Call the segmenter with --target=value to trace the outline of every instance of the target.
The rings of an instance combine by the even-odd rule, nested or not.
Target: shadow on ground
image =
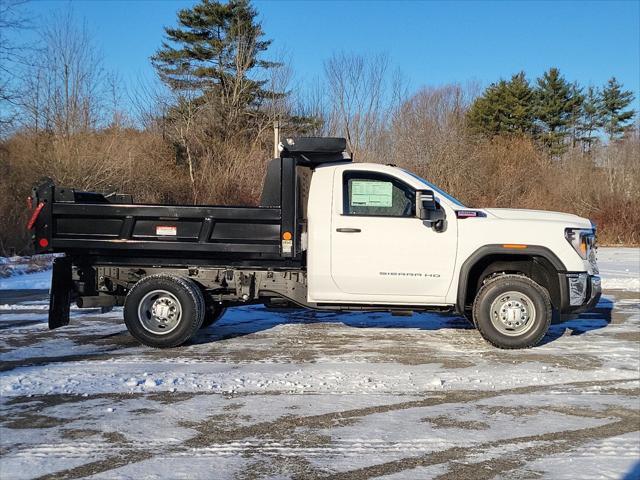
[[[615,303],[608,298],[603,297],[592,311],[583,313],[578,315],[563,316],[557,323],[552,324],[547,334],[540,345],[548,344],[567,334],[571,336],[581,335],[585,333],[607,327],[612,322],[612,313]]]
[[[396,316],[386,313],[358,313],[320,312],[308,310],[270,311],[261,306],[245,307],[240,311],[227,313],[220,321],[196,337],[193,343],[198,344],[234,338],[261,332],[280,325],[293,324],[338,323],[354,328],[371,328],[412,329],[430,331],[445,329],[453,329],[474,330],[473,326],[463,317],[451,314],[437,313],[420,313],[409,316]],[[579,335],[608,326],[611,322],[614,302],[604,297],[593,311],[569,317],[563,317],[551,326],[541,345],[550,343],[565,335]],[[244,310],[247,314],[245,318],[238,318],[239,312]]]
[[[262,306],[250,306],[230,309],[220,321],[207,329],[203,329],[193,340],[192,344],[202,344],[231,339],[258,333],[281,325],[294,324],[306,324],[339,323],[352,328],[374,328],[409,329],[431,331],[446,329],[472,330],[474,327],[463,317],[451,314],[437,313],[417,313],[411,316],[395,316],[388,313],[356,312],[325,312],[300,309],[268,309]],[[610,299],[603,297],[593,311],[569,317],[564,317],[552,325],[541,345],[548,344],[565,335],[580,335],[587,332],[604,328],[611,323],[614,304]],[[47,300],[48,291],[2,291],[0,295],[0,303],[16,303],[37,300]],[[136,345],[124,331],[105,335],[95,335],[95,342],[109,349],[128,348]],[[37,322],[21,320],[20,326],[25,326]],[[77,315],[72,321],[82,321],[84,315]],[[105,354],[104,349],[99,354]],[[61,328],[60,333],[66,331]],[[86,318],[91,321],[88,314]]]
[[[640,479],[640,461],[637,461],[631,468],[622,478],[622,480],[636,480]]]

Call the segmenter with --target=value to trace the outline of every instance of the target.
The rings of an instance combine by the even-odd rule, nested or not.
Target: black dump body
[[[131,199],[120,195],[110,197],[99,194],[80,192],[46,183],[36,189],[34,199],[36,204],[45,203],[35,225],[36,248],[40,251],[63,252],[72,255],[129,256],[169,256],[177,258],[206,258],[242,256],[248,258],[277,258],[281,256],[280,238],[283,225],[281,208],[206,206],[187,206],[135,204]],[[42,247],[47,241],[49,246]]]
[[[300,244],[300,235],[305,223],[301,213],[297,171],[323,163],[348,160],[343,154],[346,145],[344,139],[326,138],[299,138],[284,140],[282,154],[269,165],[260,207],[188,206],[136,204],[130,195],[115,194],[107,195],[59,187],[49,180],[34,189],[32,199],[33,216],[30,223],[36,253],[62,252],[73,258],[91,257],[93,261],[103,263],[149,263],[161,265],[180,264],[234,265],[299,266],[303,260]]]

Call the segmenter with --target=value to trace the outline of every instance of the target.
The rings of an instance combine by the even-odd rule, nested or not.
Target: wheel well
[[[490,277],[497,274],[523,274],[545,288],[549,292],[554,308],[560,308],[560,286],[556,268],[545,257],[534,255],[489,254],[483,257],[474,264],[469,271],[466,283],[466,291],[464,297],[464,309],[468,308],[473,302],[475,296],[485,280]]]

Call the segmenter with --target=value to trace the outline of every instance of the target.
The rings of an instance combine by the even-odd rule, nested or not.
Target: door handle
[[[360,233],[361,231],[361,229],[357,228],[337,228],[336,231],[342,233]]]

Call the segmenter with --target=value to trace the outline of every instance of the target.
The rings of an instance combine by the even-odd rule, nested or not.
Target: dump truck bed
[[[49,182],[35,189],[33,198],[34,210],[37,214],[33,223],[36,249],[43,251],[63,252],[73,256],[97,256],[175,259],[205,259],[209,261],[243,259],[269,260],[276,261],[289,257],[289,252],[282,252],[281,237],[282,226],[282,208],[211,206],[187,206],[135,204],[129,195],[107,196],[92,192],[82,192],[58,187]]]

